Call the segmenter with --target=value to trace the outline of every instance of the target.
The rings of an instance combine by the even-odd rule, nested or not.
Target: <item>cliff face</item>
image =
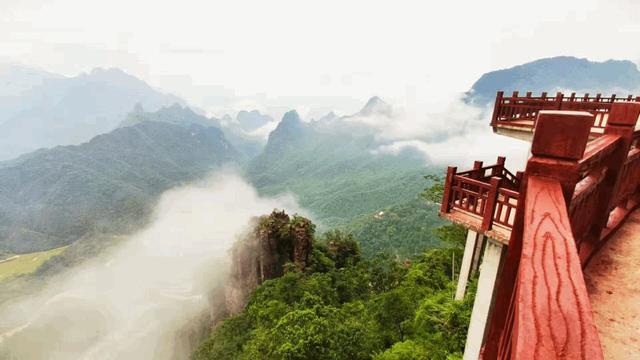
[[[280,212],[274,210],[270,215],[256,218],[252,231],[238,241],[231,250],[231,269],[225,292],[226,308],[228,313],[232,315],[240,312],[244,308],[248,296],[252,290],[265,281],[283,275],[286,263],[291,263],[300,270],[304,270],[307,265],[312,246],[314,227],[310,220],[297,216],[289,217],[284,211]]]

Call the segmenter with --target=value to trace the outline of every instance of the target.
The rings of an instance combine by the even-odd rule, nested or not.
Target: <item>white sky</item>
[[[97,67],[120,67],[158,87],[184,97],[191,103],[214,111],[222,106],[251,107],[257,104],[263,106],[297,107],[304,112],[310,108],[336,108],[345,112],[356,111],[369,96],[378,95],[392,101],[418,101],[465,90],[484,72],[550,56],[571,55],[595,60],[618,59],[640,60],[640,1],[628,0],[534,1],[348,1],[344,0],[302,1],[109,0],[0,0],[0,61],[19,62],[70,76]]]

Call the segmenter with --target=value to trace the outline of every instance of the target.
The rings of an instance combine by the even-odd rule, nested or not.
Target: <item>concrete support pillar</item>
[[[477,360],[480,354],[487,327],[487,321],[490,314],[496,287],[496,283],[507,247],[492,239],[488,239],[484,252],[478,282],[478,286],[471,317],[465,348],[464,360]]]
[[[484,235],[480,234],[478,234],[478,238],[476,242],[476,246],[474,252],[474,254],[471,266],[471,275],[469,276],[473,276],[477,271],[479,271],[480,262],[484,245],[485,243],[485,239]]]
[[[484,238],[483,235],[469,229],[467,235],[465,247],[461,265],[455,297],[456,300],[463,300],[469,277],[476,271],[480,257],[480,252]]]

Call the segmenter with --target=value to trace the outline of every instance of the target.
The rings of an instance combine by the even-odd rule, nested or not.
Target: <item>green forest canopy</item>
[[[331,231],[315,240],[310,264],[303,272],[291,267],[282,277],[266,281],[253,292],[245,310],[239,314],[223,321],[193,355],[195,360],[216,359],[374,359],[380,360],[429,359],[461,359],[474,295],[474,284],[462,302],[453,300],[455,286],[451,263],[461,258],[464,229],[454,225],[445,225],[435,230],[436,235],[445,247],[428,250],[410,260],[404,260],[382,253],[367,259],[361,258],[359,246],[352,236],[338,231]]]

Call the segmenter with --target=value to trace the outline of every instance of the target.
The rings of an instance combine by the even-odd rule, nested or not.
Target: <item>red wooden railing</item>
[[[637,207],[640,197],[640,151],[638,147],[639,135],[633,132],[640,113],[640,103],[615,102],[610,106],[608,119],[601,137],[588,143],[594,119],[594,114],[569,112],[539,112],[531,150],[533,156],[529,159],[521,184],[506,259],[499,277],[498,287],[482,354],[483,359],[602,359],[603,355],[591,313],[589,300],[581,269],[614,231],[623,223],[629,213]]]
[[[640,102],[640,96],[617,97],[615,94],[605,98],[599,94],[592,98],[587,94],[579,97],[573,92],[569,97],[559,92],[553,97],[548,97],[546,91],[537,97],[532,96],[531,92],[527,92],[524,97],[519,96],[519,92],[513,92],[512,96],[505,96],[501,90],[497,94],[491,125],[495,131],[502,126],[530,129],[535,128],[535,121],[540,110],[559,110],[586,111],[594,114],[592,135],[599,136],[605,127],[613,103],[622,102]]]
[[[499,225],[508,230],[513,226],[518,201],[521,173],[514,174],[505,168],[505,157],[498,157],[496,164],[484,167],[482,162],[476,161],[472,170],[457,172],[457,167],[449,167],[444,186],[444,197],[441,207],[441,215],[451,214],[468,215],[463,219],[459,218],[461,223],[468,225],[478,231],[486,232],[493,229],[495,225]]]
[[[511,190],[504,188],[498,188],[498,194],[495,213],[493,219],[494,222],[502,225],[509,228],[513,226],[514,221],[517,207],[517,203],[519,198],[519,192]]]

